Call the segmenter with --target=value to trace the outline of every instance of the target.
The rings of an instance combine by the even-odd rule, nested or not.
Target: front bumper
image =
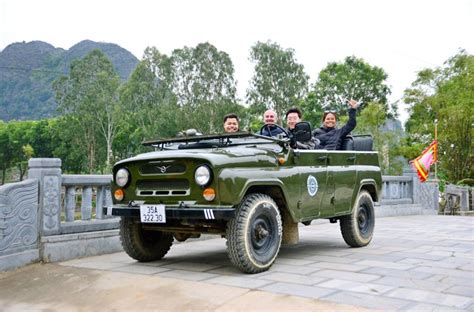
[[[186,219],[209,220],[229,220],[234,218],[235,214],[235,208],[222,208],[210,207],[188,208],[183,208],[165,207],[166,218],[173,219]],[[103,207],[103,214],[109,216],[113,216],[140,217],[140,206],[129,206],[127,207]]]

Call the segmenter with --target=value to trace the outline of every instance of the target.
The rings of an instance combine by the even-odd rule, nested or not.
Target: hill
[[[72,60],[83,57],[93,49],[99,49],[107,55],[114,65],[122,80],[126,80],[138,63],[138,59],[125,49],[115,44],[94,42],[89,40],[84,40],[73,46],[68,50],[57,48],[48,43],[40,41],[13,43],[0,52],[0,120],[31,120],[51,117],[57,114],[52,85],[53,81],[62,75],[67,74]]]

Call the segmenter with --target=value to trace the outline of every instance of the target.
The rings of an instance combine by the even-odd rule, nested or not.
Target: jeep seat
[[[373,139],[371,135],[348,135],[343,139],[341,150],[345,150],[366,151],[372,151],[373,149]]]

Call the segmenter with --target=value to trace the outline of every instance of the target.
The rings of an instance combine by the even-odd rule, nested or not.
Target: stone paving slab
[[[287,283],[281,282],[277,282],[260,288],[260,290],[268,291],[277,293],[304,297],[316,299],[325,297],[336,292],[337,290],[325,288],[314,286],[309,286],[297,284]]]
[[[225,240],[219,238],[174,244],[164,259],[149,263],[139,263],[122,253],[87,258],[63,262],[62,266],[86,268],[112,272],[119,270],[138,275],[144,274],[154,278],[172,278],[184,281],[190,280],[211,285],[231,286],[254,291],[259,290],[276,294],[283,294],[381,310],[410,310],[448,311],[469,310],[474,306],[474,239],[473,235],[474,218],[463,217],[422,215],[377,219],[373,241],[368,246],[361,248],[349,248],[341,237],[339,225],[320,220],[309,226],[300,227],[300,242],[296,245],[282,247],[278,258],[269,271],[253,275],[243,274],[230,264],[226,252]]]

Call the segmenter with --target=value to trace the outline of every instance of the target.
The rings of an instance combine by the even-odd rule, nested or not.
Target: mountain
[[[68,50],[57,48],[46,42],[38,41],[14,43],[7,46],[0,54],[0,120],[27,120],[47,118],[57,115],[52,84],[59,76],[67,74],[70,64],[74,59],[81,58],[94,49],[100,49],[111,61],[122,80],[127,79],[139,61],[135,56],[125,49],[115,44],[109,43],[95,42],[88,40],[84,40],[73,46]]]

